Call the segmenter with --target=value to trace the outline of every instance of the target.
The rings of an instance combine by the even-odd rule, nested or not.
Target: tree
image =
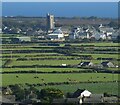
[[[44,100],[48,99],[46,100],[50,102],[53,100],[51,99],[58,98],[62,98],[64,94],[63,93],[61,90],[53,88],[45,88],[47,89],[42,89],[40,93],[40,98],[44,99]]]
[[[25,97],[24,98],[25,94],[25,91],[24,90],[20,85],[16,84],[11,87],[14,95],[16,96],[16,100],[20,100],[19,101],[24,99]]]

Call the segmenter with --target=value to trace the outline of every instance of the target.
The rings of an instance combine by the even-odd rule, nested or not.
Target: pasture
[[[71,82],[69,81],[74,82],[95,82],[93,81],[100,82],[116,81],[118,81],[118,74],[114,74],[98,73],[63,73],[57,74],[59,73],[53,74],[35,74],[37,73],[29,74],[30,73],[24,74],[17,74],[13,73],[15,74],[3,74],[3,86],[6,86],[12,84],[24,84],[25,86],[25,83],[34,84],[42,83],[46,82],[44,83],[55,82],[57,83],[62,82]],[[39,78],[34,78],[35,76]],[[18,78],[16,77],[17,75],[18,77]]]
[[[40,88],[53,87],[58,88],[64,91],[65,92],[72,92],[76,90],[78,88],[84,88],[89,90],[93,92],[94,93],[102,93],[106,92],[111,93],[112,88],[113,89],[112,93],[117,94],[118,86],[118,76],[119,74],[106,73],[88,72],[84,73],[74,72],[72,71],[87,71],[87,70],[91,71],[92,69],[90,68],[86,69],[82,68],[78,68],[77,65],[82,61],[92,62],[97,65],[101,63],[103,61],[108,61],[108,60],[102,60],[99,58],[110,58],[113,60],[109,60],[116,65],[118,64],[118,43],[68,43],[71,45],[66,47],[66,43],[60,43],[59,46],[54,46],[44,45],[42,45],[47,43],[45,42],[41,42],[43,43],[38,42],[40,43],[19,44],[3,44],[1,47],[2,55],[0,56],[2,61],[1,66],[3,66],[2,69],[2,86],[7,86],[17,84],[21,84],[24,86],[28,86],[25,84],[30,84],[35,86],[37,88],[42,89]],[[114,71],[119,71],[119,68],[106,68],[104,69]],[[69,65],[69,67],[61,67],[62,65],[63,64]],[[28,71],[24,73],[22,72],[21,74],[21,71]],[[33,73],[29,73],[29,71],[34,71]],[[39,85],[42,84],[47,84],[46,86],[44,85]],[[55,85],[50,85],[50,83],[52,83]],[[59,67],[54,67],[54,66],[58,66]],[[40,73],[40,72],[44,72],[45,73]],[[70,51],[70,54],[66,54],[69,53]]]

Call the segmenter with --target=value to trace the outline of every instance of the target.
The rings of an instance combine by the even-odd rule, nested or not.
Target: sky
[[[7,2],[57,2],[55,1],[60,2],[119,2],[119,0],[2,0],[0,1]]]
[[[91,16],[104,17],[117,18],[118,14],[118,3],[116,2],[3,2],[2,5],[2,15],[5,16],[41,16],[45,17],[46,15],[46,13],[54,14],[57,17],[87,17]]]

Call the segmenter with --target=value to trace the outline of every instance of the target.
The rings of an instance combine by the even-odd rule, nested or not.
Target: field
[[[80,74],[76,73],[72,73],[66,74],[67,73],[61,74],[63,73],[59,74],[31,74],[27,73],[29,74],[4,74],[3,81],[3,86],[6,85],[15,84],[19,83],[20,84],[26,84],[24,83],[34,84],[43,83],[42,79],[44,79],[45,84],[46,83],[55,82],[71,82],[69,81],[74,82],[94,82],[94,81],[98,82],[102,81],[103,82],[113,81],[113,77],[115,82],[116,81],[118,80],[118,76],[117,74],[113,74],[99,73],[78,73]],[[39,78],[34,78],[35,76]],[[17,75],[18,77],[18,78],[16,77]]]
[[[106,92],[114,94],[117,94],[118,86],[118,81],[119,83],[118,76],[119,68],[114,67],[114,68],[106,68],[99,69],[104,71],[105,72],[99,71],[98,72],[96,68],[92,68],[86,67],[82,68],[77,66],[81,61],[90,61],[97,65],[104,61],[111,61],[116,67],[118,64],[118,59],[119,61],[118,55],[119,47],[117,43],[69,43],[70,46],[66,46],[66,43],[59,43],[59,46],[49,45],[45,44],[49,42],[38,42],[40,43],[18,44],[3,44],[1,49],[2,53],[1,57],[2,63],[2,86],[7,86],[17,84],[21,84],[24,86],[32,85],[39,89],[41,89],[47,87],[53,87],[58,88],[64,91],[65,92],[72,92],[76,90],[78,88],[84,88],[89,90],[93,92],[94,93],[102,93]],[[107,74],[107,71],[111,71],[109,72]],[[115,73],[112,72],[114,71]]]
[[[90,91],[95,94],[100,94],[104,92],[111,94],[115,94],[118,95],[118,83],[112,82],[108,82],[110,83],[105,84],[107,83],[82,83],[74,84],[66,85],[62,85],[48,86],[48,87],[52,88],[56,88],[60,89],[66,93],[69,92],[75,92],[78,88],[82,89],[86,89]],[[44,88],[48,88],[46,86],[41,86],[43,87],[37,87],[38,89],[41,88],[40,89]],[[113,88],[111,90],[111,87],[115,87]]]

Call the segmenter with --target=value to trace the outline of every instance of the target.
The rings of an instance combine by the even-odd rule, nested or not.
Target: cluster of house
[[[81,105],[93,103],[92,104],[98,103],[96,104],[101,103],[117,103],[118,101],[118,97],[114,96],[107,96],[104,94],[93,94],[89,91],[85,89],[78,89],[73,93],[69,93],[69,96],[65,97],[65,96],[62,98],[54,98],[51,103],[53,104],[51,105],[72,105],[70,104],[75,105]],[[42,101],[39,99],[35,99],[35,98],[25,101],[19,102],[15,100],[15,95],[11,95],[7,94],[8,95],[1,95],[0,98],[0,102],[1,104],[12,105],[33,105],[37,103],[39,105],[41,105]]]
[[[71,30],[69,31],[67,30],[66,32],[64,28],[63,30],[63,32],[61,28],[56,29],[56,30],[51,33],[47,35],[51,40],[65,40],[67,36],[69,40],[70,38],[70,40],[77,39],[89,39],[93,38],[97,40],[101,39],[106,40],[104,39],[113,40],[117,39],[119,31],[120,30],[116,30],[111,27],[104,26],[101,24],[96,30],[96,28],[92,26],[84,27],[80,26],[82,27],[75,27]]]
[[[102,39],[104,40],[108,39],[109,40],[116,40],[118,38],[118,34],[120,30],[116,30],[111,27],[107,27],[107,26],[100,25],[96,30],[96,28],[92,26],[84,27],[80,26],[82,27],[75,27],[70,30],[66,28],[62,27],[63,28],[56,28],[54,29],[50,32],[46,34],[44,31],[40,30],[39,31],[34,33],[36,40],[46,39],[53,40],[63,41],[67,39],[73,40],[74,39],[92,39],[94,38],[96,40]],[[33,40],[33,37],[29,36],[22,36],[20,37],[15,37],[18,38],[21,42],[24,41],[29,42]],[[40,34],[37,34],[38,33]]]
[[[104,61],[99,64],[96,65],[92,62],[83,62],[81,61],[78,65],[78,67],[95,67],[102,68],[106,67],[113,68],[115,67],[118,68],[118,65],[116,65],[109,61]]]
[[[68,104],[72,105],[70,104],[75,105],[90,104],[90,103],[95,104],[96,102],[96,104],[100,103],[98,104],[103,103],[117,103],[118,102],[118,98],[116,97],[111,96],[113,97],[107,97],[103,95],[105,94],[93,94],[89,91],[85,89],[78,89],[73,93],[71,93],[70,97],[66,98],[58,99],[53,99],[53,102],[52,103],[56,105],[56,104],[61,105],[66,105],[64,104],[70,105]]]

